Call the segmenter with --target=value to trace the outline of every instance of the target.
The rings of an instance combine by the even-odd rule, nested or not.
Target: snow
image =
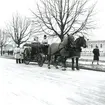
[[[51,65],[52,69],[47,69],[47,65],[45,63],[43,67],[39,67],[38,65],[34,63],[30,63],[29,65],[21,64],[17,64],[16,65],[15,60],[9,59],[0,58],[0,101],[0,105],[86,105],[89,101],[93,103],[93,104],[90,105],[96,105],[94,101],[94,98],[96,100],[105,98],[104,93],[105,84],[103,84],[103,83],[105,80],[105,73],[85,70],[76,71],[72,71],[71,68],[67,68],[67,70],[66,71],[62,71],[61,68],[57,69],[56,69],[52,66]],[[100,90],[102,90],[103,89],[102,95],[101,93],[98,97],[93,96],[93,93],[91,92],[96,92],[96,94],[100,93]],[[85,93],[87,94],[84,94],[90,98],[90,100],[87,99],[83,96],[81,95]],[[102,82],[101,86],[100,88],[100,82],[101,84]],[[105,105],[101,103],[100,105]],[[99,101],[98,104],[99,105]]]

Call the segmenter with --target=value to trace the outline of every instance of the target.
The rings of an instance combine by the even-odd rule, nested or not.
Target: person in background
[[[97,63],[98,66],[99,64],[99,58],[100,54],[98,46],[96,44],[96,48],[93,49],[93,55],[94,53],[92,64],[93,64],[95,60]]]
[[[39,37],[34,37],[34,39],[32,43],[39,43],[38,38]]]
[[[48,45],[48,40],[46,35],[44,35],[42,42],[43,47],[43,51],[45,55],[46,60],[47,59],[48,49],[49,43]]]
[[[44,35],[44,37],[42,41],[42,44],[46,45],[47,44],[48,46],[48,40],[46,35]]]
[[[14,54],[16,61],[17,64],[22,62],[20,60],[21,58],[20,53],[20,49],[18,45],[14,50]]]
[[[23,46],[20,50],[21,59],[21,63],[24,63],[24,48]]]

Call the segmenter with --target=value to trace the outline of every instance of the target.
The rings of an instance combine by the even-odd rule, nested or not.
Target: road
[[[33,63],[29,64],[31,65],[20,64],[16,64],[14,60],[10,59],[0,58],[0,105],[105,105],[105,72],[101,72],[84,70],[76,71],[72,71],[71,68],[67,68],[67,70],[66,71],[62,71],[60,67],[60,69],[55,69],[53,66],[50,70],[48,69],[46,64],[45,63],[43,67],[38,67],[38,65]]]

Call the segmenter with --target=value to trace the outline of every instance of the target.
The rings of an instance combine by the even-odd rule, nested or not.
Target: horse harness
[[[68,39],[68,44],[64,47],[66,51],[67,50],[68,51],[74,48],[75,46],[74,40],[72,43],[72,40],[71,40],[69,35],[67,33]]]

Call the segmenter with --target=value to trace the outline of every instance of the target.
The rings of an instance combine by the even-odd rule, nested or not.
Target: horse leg
[[[66,69],[66,60],[67,58],[65,56],[64,61],[64,66]]]
[[[50,69],[50,67],[51,55],[48,55],[48,69]]]
[[[56,68],[57,70],[58,68],[58,64],[57,55],[55,55],[54,58],[54,64]]]
[[[74,58],[72,58],[72,70],[74,70]]]
[[[76,69],[79,70],[79,67],[78,62],[79,58],[76,58]]]
[[[63,60],[63,67],[65,68],[61,69],[65,71],[66,69],[66,57],[64,57]]]

